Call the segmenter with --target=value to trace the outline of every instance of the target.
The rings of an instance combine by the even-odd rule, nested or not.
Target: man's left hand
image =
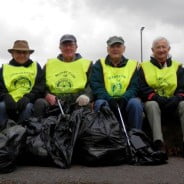
[[[88,96],[84,95],[80,95],[76,100],[76,104],[77,102],[79,106],[85,106],[89,104],[90,100],[90,98]]]
[[[181,100],[181,97],[179,96],[175,96],[168,98],[168,100],[166,104],[164,109],[169,112],[175,111],[177,109],[178,105]]]

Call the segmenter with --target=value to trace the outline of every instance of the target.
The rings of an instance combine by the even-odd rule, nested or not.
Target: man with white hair
[[[147,115],[148,120],[153,133],[153,137],[155,149],[158,150],[166,151],[162,132],[161,119],[161,115],[172,115],[177,110],[179,115],[183,133],[184,133],[184,100],[183,102],[184,96],[184,76],[183,78],[184,71],[180,62],[172,60],[171,56],[169,55],[170,47],[169,41],[163,37],[159,37],[153,41],[152,48],[152,55],[149,61],[145,61],[141,63],[140,72],[140,81],[139,81],[142,100],[145,102],[145,111]]]

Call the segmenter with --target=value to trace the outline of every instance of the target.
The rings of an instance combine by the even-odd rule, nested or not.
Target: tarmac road
[[[170,157],[168,163],[168,164],[157,166],[134,166],[126,165],[106,167],[95,167],[77,166],[79,165],[73,166],[69,169],[63,169],[52,167],[25,166],[18,166],[14,172],[7,174],[0,174],[0,184],[125,184],[123,183],[130,184],[143,184],[141,183],[148,184],[184,184],[184,159],[177,157]]]

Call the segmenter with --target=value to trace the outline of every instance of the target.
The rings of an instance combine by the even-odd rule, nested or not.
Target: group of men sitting
[[[169,42],[165,37],[160,37],[154,40],[152,46],[152,55],[150,60],[139,63],[134,60],[124,57],[125,47],[124,39],[120,36],[112,36],[107,41],[107,56],[98,60],[93,64],[90,60],[85,59],[77,52],[77,41],[74,35],[66,34],[61,37],[59,44],[59,48],[61,52],[56,58],[49,59],[46,63],[43,69],[38,63],[30,59],[30,55],[35,51],[30,49],[27,41],[23,40],[19,40],[15,41],[13,47],[7,51],[13,56],[8,64],[3,64],[0,70],[0,126],[3,127],[7,119],[12,119],[17,122],[21,122],[32,116],[43,117],[49,107],[57,106],[57,100],[58,98],[77,107],[86,106],[97,112],[102,108],[108,108],[112,110],[119,121],[120,119],[117,108],[118,106],[120,109],[128,129],[136,128],[142,130],[143,120],[143,114],[145,113],[152,131],[155,150],[159,150],[166,151],[163,137],[161,117],[166,116],[170,117],[176,114],[179,116],[182,131],[184,136],[184,70],[181,63],[172,59],[169,54],[170,48]]]

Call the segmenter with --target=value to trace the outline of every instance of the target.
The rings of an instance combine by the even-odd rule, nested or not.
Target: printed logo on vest
[[[19,78],[14,80],[13,82],[14,88],[15,86],[15,89],[21,88],[26,90],[30,90],[32,85],[31,86],[31,82],[28,78],[24,77],[19,77]]]
[[[113,96],[119,96],[121,94],[122,90],[122,84],[120,83],[115,83],[117,84],[112,84],[111,86],[111,90],[113,94]]]
[[[72,81],[68,79],[62,79],[56,82],[56,88],[60,89],[60,91],[67,91],[71,89],[73,85]]]

